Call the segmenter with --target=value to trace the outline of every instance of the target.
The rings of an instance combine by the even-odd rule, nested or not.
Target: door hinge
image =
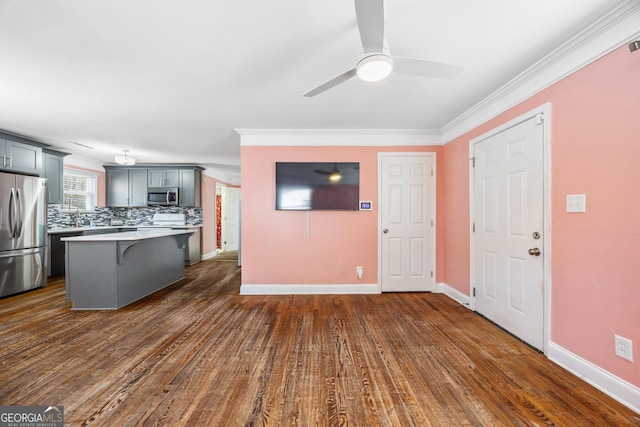
[[[431,174],[432,178],[434,175],[434,171],[435,170],[431,169]]]
[[[432,269],[430,272],[431,278],[435,277],[434,276],[434,273]]]
[[[472,289],[472,294],[474,298],[476,295],[476,289],[474,286]]]
[[[471,157],[473,158],[470,158],[472,165],[473,168],[475,168],[475,157]]]
[[[434,221],[432,220],[430,222],[432,228],[434,225]]]
[[[472,232],[475,232],[475,223],[476,222],[472,223]]]

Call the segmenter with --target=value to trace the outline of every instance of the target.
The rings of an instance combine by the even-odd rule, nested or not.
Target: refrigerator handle
[[[14,212],[15,213],[14,201],[15,195],[15,190],[13,187],[11,190],[9,202],[9,230],[11,235],[11,239],[15,237]]]
[[[20,191],[20,189],[16,189],[16,196],[18,202],[17,205],[18,212],[17,219],[18,220],[16,228],[16,238],[20,237],[22,232],[23,222],[23,208],[22,199]]]

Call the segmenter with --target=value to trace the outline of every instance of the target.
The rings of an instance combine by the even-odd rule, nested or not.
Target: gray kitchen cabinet
[[[106,175],[106,205],[110,207],[134,207],[147,205],[147,190],[151,187],[174,187],[179,189],[179,205],[187,207],[201,207],[201,174],[204,168],[194,165],[163,165],[147,164],[143,167],[137,166],[129,167],[105,165]]]
[[[42,177],[47,178],[48,182],[47,184],[48,194],[47,202],[50,204],[62,204],[64,196],[63,193],[63,170],[64,172],[63,157],[68,154],[46,149],[43,149],[42,173]]]
[[[112,170],[106,169],[106,205],[110,207],[124,207],[129,206],[129,173],[128,169],[114,169]]]
[[[110,207],[127,207],[146,206],[147,188],[147,169],[137,168],[106,168],[106,205]]]
[[[39,176],[42,170],[42,148],[39,146],[26,144],[8,139],[0,138],[0,155],[3,157],[0,160],[0,169],[15,172]]]
[[[180,177],[178,169],[159,169],[150,168],[148,171],[148,187],[179,187],[180,183]]]
[[[139,168],[135,169],[129,169],[129,182],[130,206],[147,206],[147,169],[141,169]]]
[[[201,187],[200,183],[201,173],[199,169],[194,168],[190,169],[180,169],[180,179],[179,196],[180,200],[179,204],[182,206],[191,207],[199,207],[201,203],[201,196],[200,192]]]

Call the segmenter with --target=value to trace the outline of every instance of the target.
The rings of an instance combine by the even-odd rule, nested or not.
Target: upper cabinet
[[[49,204],[63,204],[63,169],[64,171],[63,157],[68,154],[51,150],[44,148],[42,156],[42,177],[47,178],[48,182],[47,184],[48,194],[47,200]]]
[[[112,168],[106,167],[106,205],[110,207],[139,207],[146,206],[147,190],[147,169],[137,168],[120,168],[116,167]]]
[[[0,169],[7,171],[40,176],[42,169],[42,149],[40,146],[27,144],[4,138],[0,135],[0,156],[3,156],[0,160]]]
[[[194,168],[192,169],[180,169],[180,180],[179,197],[181,206],[192,207],[200,207],[201,203],[201,170]]]
[[[179,196],[179,206],[190,207],[201,207],[201,174],[202,168],[198,166],[190,166],[178,165],[174,168],[169,165],[154,165],[148,164],[142,167],[105,166],[106,174],[106,205],[112,207],[138,207],[147,205],[147,189],[155,187],[173,187],[178,188]]]
[[[178,169],[154,169],[150,168],[148,171],[148,187],[180,187],[180,177]]]

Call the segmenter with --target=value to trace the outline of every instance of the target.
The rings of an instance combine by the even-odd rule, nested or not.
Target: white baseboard
[[[240,295],[284,295],[307,294],[379,294],[380,292],[378,284],[242,284],[240,288]]]
[[[456,301],[465,307],[470,309],[470,297],[450,286],[445,283],[437,283],[435,292],[439,293],[443,293],[452,299]]]
[[[614,399],[640,414],[640,388],[623,380],[594,364],[574,354],[555,343],[550,342],[548,346],[547,357],[552,361],[600,390]]]
[[[553,342],[549,342],[547,349],[546,356],[553,362],[590,384],[634,411],[640,413],[640,388],[619,378],[598,366],[574,354]],[[459,303],[465,307],[470,308],[470,297],[444,283],[438,283],[436,286],[436,292],[443,293]]]
[[[207,254],[202,254],[201,257],[202,260],[206,260],[212,258],[216,256],[218,252],[216,251],[212,251],[214,252],[205,253]]]
[[[557,344],[550,342],[548,346],[547,357],[552,361],[636,412],[640,413],[640,388],[621,379],[588,361],[570,352]],[[366,284],[362,285],[350,284],[242,284],[240,290],[240,295],[284,295],[307,294],[380,294],[378,284]],[[444,283],[436,283],[435,292],[444,294],[469,309],[470,303],[470,297]]]

